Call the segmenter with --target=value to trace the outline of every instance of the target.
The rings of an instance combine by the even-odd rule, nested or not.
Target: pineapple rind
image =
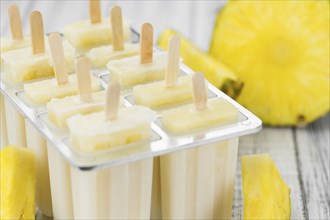
[[[35,182],[36,166],[35,157],[33,151],[27,148],[11,146],[7,146],[0,151],[1,170],[0,183],[1,181],[0,196],[0,219],[35,219]]]
[[[290,219],[291,210],[290,193],[290,189],[283,180],[271,157],[267,154],[261,154],[259,155],[252,155],[241,157],[242,167],[243,195],[244,199],[244,219]]]
[[[329,1],[230,1],[218,16],[210,49],[210,54],[234,70],[244,83],[244,87],[237,100],[261,118],[264,123],[272,125],[291,125],[304,124],[312,121],[325,114],[329,111],[329,81],[330,77],[329,68],[330,57],[329,53]]]

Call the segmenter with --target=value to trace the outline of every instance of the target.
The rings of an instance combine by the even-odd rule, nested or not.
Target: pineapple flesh
[[[329,1],[247,1],[229,1],[222,11],[218,15],[209,52],[212,56],[232,69],[244,83],[244,87],[237,100],[261,118],[264,123],[272,125],[299,125],[308,123],[327,113],[329,109],[329,38]]]
[[[290,190],[281,177],[271,157],[267,154],[261,154],[259,155],[252,155],[241,157],[242,167],[243,197],[244,197],[244,219],[290,219],[291,208],[290,203]]]
[[[1,172],[0,179],[1,184],[0,193],[0,219],[4,219],[8,220],[15,219],[35,219],[35,185],[36,165],[35,156],[32,150],[23,147],[7,146],[0,151]]]
[[[180,54],[183,59],[183,63],[190,67],[190,68],[196,72],[204,72],[206,79],[216,87],[220,89],[227,94],[233,98],[237,97],[241,90],[243,85],[236,75],[226,66],[223,63],[219,62],[211,56],[203,52],[198,48],[192,44],[189,40],[180,35],[181,40],[180,49]],[[168,46],[168,41],[171,36],[179,34],[175,31],[171,29],[165,29],[162,33],[159,38],[158,42],[158,46],[162,48],[163,50],[167,50]]]

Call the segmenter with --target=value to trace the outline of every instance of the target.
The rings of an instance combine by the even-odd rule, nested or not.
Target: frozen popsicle
[[[177,79],[179,74],[180,56],[180,36],[174,36],[169,40],[168,61],[165,76],[165,81],[154,82],[149,84],[141,85],[134,86],[133,90],[133,94],[136,104],[147,106],[151,108],[156,108],[162,106],[181,102],[192,99],[192,88],[191,77],[190,75],[181,77]]]
[[[26,95],[30,101],[36,104],[44,104],[51,100],[51,98],[60,98],[71,95],[78,94],[77,79],[76,75],[72,75],[68,76],[67,72],[61,38],[58,33],[52,33],[49,37],[50,45],[55,72],[56,79],[48,79],[40,81],[29,83],[24,85],[24,88]],[[92,90],[97,92],[100,88],[99,82],[96,77],[91,76]]]
[[[81,151],[88,152],[106,148],[128,144],[132,142],[149,139],[151,130],[150,123],[155,117],[155,112],[146,107],[140,106],[135,106],[118,110],[119,96],[119,85],[116,83],[111,83],[107,91],[107,102],[105,110],[106,114],[99,112],[87,115],[77,115],[68,119],[68,125],[70,132],[70,136],[73,146],[74,146]]]
[[[78,114],[86,114],[95,112],[103,110],[104,108],[106,94],[105,91],[101,91],[92,93],[91,82],[91,78],[89,70],[89,63],[87,57],[79,57],[76,63],[76,70],[78,85],[78,90],[79,96],[68,96],[60,99],[56,98],[47,103],[48,117],[56,126],[61,127],[67,127],[67,119],[72,116]]]
[[[9,17],[10,27],[12,38],[2,37],[1,38],[0,49],[1,47],[1,54],[5,52],[30,46],[31,42],[29,38],[23,36],[22,26],[20,12],[18,7],[16,4],[12,4],[8,9],[8,13]]]
[[[111,81],[117,82],[123,86],[130,86],[142,83],[153,81],[158,81],[164,79],[167,60],[167,52],[154,54],[153,56],[153,28],[151,24],[145,23],[142,27],[141,31],[140,44],[140,56],[137,56],[111,61],[107,64],[107,68],[109,69],[110,73],[110,77]]]
[[[97,46],[112,43],[112,32],[110,26],[110,18],[102,18],[101,15],[100,0],[90,0],[90,20],[86,20],[78,21],[68,25],[64,29],[64,34],[65,36],[75,48],[83,48]],[[129,20],[125,19],[123,21],[123,31],[125,40],[128,41],[131,39],[130,22]]]
[[[187,150],[173,153],[161,157],[162,214],[164,219],[231,219],[231,214],[232,200],[236,165],[238,142],[238,138],[233,139],[201,146],[197,148]],[[204,75],[196,72],[193,76],[193,93],[194,105],[188,105],[169,110],[163,112],[163,126],[168,130],[174,133],[190,132],[196,129],[201,129],[219,123],[228,122],[232,122],[238,119],[238,110],[227,101],[219,98],[207,101],[207,96]]]
[[[202,74],[196,72],[193,78],[194,91],[193,95],[194,103],[195,104],[187,105],[169,110],[163,112],[163,118],[162,120],[164,127],[170,131],[175,133],[189,131],[207,126],[212,125],[219,123],[224,122],[234,121],[238,119],[238,110],[226,100],[220,98],[209,100],[207,103],[207,96],[205,86],[205,81]]]
[[[94,171],[87,171],[79,170],[73,167],[71,169],[71,174],[74,214],[75,218],[79,219],[83,218],[94,219],[150,219],[151,188],[152,178],[152,158],[111,168]],[[120,89],[118,84],[113,82],[108,85],[105,113],[101,112],[87,115],[77,115],[68,119],[68,125],[72,144],[77,150],[90,153],[100,149],[116,147],[138,141],[151,139],[151,130],[150,123],[156,118],[156,113],[146,107],[138,106],[118,109],[119,97],[119,93]],[[80,187],[83,181],[85,187]]]
[[[95,68],[101,68],[105,67],[108,62],[112,60],[121,59],[127,57],[138,55],[139,49],[138,44],[124,43],[123,25],[122,18],[121,8],[118,6],[113,6],[111,9],[111,24],[112,32],[111,30],[112,36],[112,45],[108,45],[94,48],[92,49],[86,54],[89,59]]]
[[[48,45],[44,43],[44,34],[42,18],[41,13],[36,11],[31,13],[30,17],[31,37],[32,43],[32,47],[23,48],[15,50],[2,54],[2,62],[4,71],[3,75],[3,79],[9,82],[13,83],[17,83],[49,76],[54,75],[53,64],[50,59],[49,49]],[[63,42],[64,47],[65,59],[65,63],[68,71],[72,73],[73,67],[73,61],[75,56],[74,52],[74,48],[66,41]]]

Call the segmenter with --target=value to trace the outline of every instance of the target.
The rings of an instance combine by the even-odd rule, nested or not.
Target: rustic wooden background
[[[271,154],[282,176],[291,189],[292,219],[330,219],[330,188],[329,178],[330,162],[329,129],[329,114],[304,128],[277,128],[265,127],[258,134],[242,137],[240,141],[239,156],[250,154],[265,153]],[[210,40],[216,14],[226,1],[172,1],[168,2],[162,1],[102,1],[104,15],[108,14],[109,7],[117,2],[122,7],[124,15],[132,20],[133,27],[137,29],[146,21],[154,24],[156,36],[166,27],[174,27],[188,37],[202,49],[207,50]],[[60,30],[66,24],[72,21],[88,17],[88,1],[11,1],[1,0],[1,36],[9,35],[9,29],[6,10],[9,4],[15,2],[20,6],[25,34],[29,32],[28,15],[34,10],[39,10],[43,13],[45,30],[47,32]],[[233,219],[243,219],[243,202],[241,193],[241,169],[238,161],[233,209]]]

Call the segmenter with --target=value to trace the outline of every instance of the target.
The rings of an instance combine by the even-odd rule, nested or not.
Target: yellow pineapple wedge
[[[232,69],[244,83],[244,87],[237,101],[259,116],[265,124],[274,125],[302,125],[312,121],[325,114],[329,111],[329,80],[330,76],[329,69],[329,38],[329,1],[229,1],[218,15],[209,52],[212,56]]]
[[[35,218],[35,183],[36,165],[34,152],[32,150],[22,147],[8,146],[0,150],[0,166],[1,164],[0,183],[0,219],[6,220],[19,219],[23,220],[28,219],[30,220]]]
[[[164,50],[168,50],[168,41],[171,36],[176,35],[180,35],[181,39],[180,50],[180,54],[183,59],[183,63],[185,64],[193,70],[197,72],[204,72],[206,79],[216,87],[220,89],[227,94],[233,98],[237,97],[241,90],[242,86],[242,82],[238,80],[237,76],[226,66],[212,57],[195,46],[187,39],[173,29],[165,29],[159,37],[158,46]]]
[[[242,168],[243,196],[244,198],[244,219],[263,219],[261,220],[270,219],[290,219],[291,210],[290,201],[290,190],[281,177],[270,155],[266,154],[261,154],[259,155],[241,156]]]

